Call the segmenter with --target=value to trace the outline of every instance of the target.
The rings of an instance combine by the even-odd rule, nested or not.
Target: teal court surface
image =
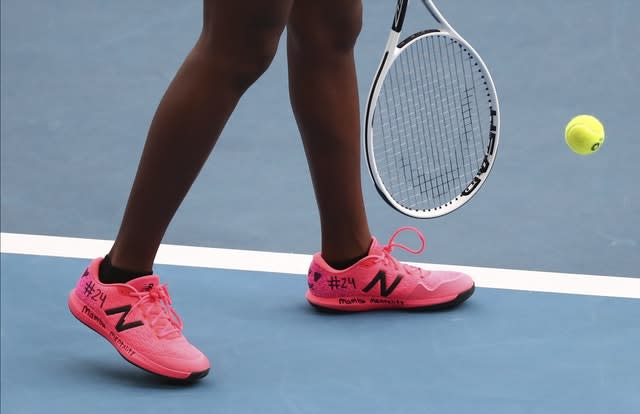
[[[204,380],[186,387],[165,382],[126,363],[105,340],[78,323],[67,310],[66,296],[90,259],[106,253],[117,231],[149,123],[159,99],[201,29],[201,2],[156,0],[98,2],[2,0],[1,7],[1,365],[1,406],[2,414],[87,412],[300,413],[630,413],[640,409],[640,209],[636,90],[640,53],[630,45],[638,35],[635,16],[640,15],[640,4],[632,0],[552,2],[445,0],[436,2],[456,29],[475,46],[492,70],[503,110],[502,139],[493,173],[479,194],[463,208],[440,219],[422,221],[400,216],[381,202],[363,168],[365,196],[371,228],[383,244],[398,226],[415,226],[425,233],[428,251],[419,256],[399,254],[401,259],[430,267],[459,268],[473,276],[479,289],[458,309],[436,312],[380,312],[338,315],[318,313],[305,302],[307,265],[320,244],[317,212],[303,151],[288,100],[284,43],[264,77],[244,96],[207,164],[168,230],[154,269],[169,286],[175,306],[185,322],[185,334],[211,358],[212,371]],[[364,25],[356,51],[362,103],[379,60],[395,5],[393,1],[364,0]],[[605,124],[607,139],[599,152],[589,157],[574,155],[563,142],[564,124],[579,112],[597,115]],[[418,1],[406,23],[420,26]]]

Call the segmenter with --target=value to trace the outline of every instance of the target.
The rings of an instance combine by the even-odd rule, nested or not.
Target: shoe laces
[[[383,254],[382,256],[382,260],[385,265],[391,265],[397,270],[403,270],[408,273],[412,274],[420,269],[415,268],[415,267],[403,264],[390,254],[394,248],[397,247],[416,255],[421,254],[426,249],[426,241],[424,235],[418,230],[415,227],[404,227],[398,228],[393,234],[386,245],[382,249]],[[394,242],[395,240],[401,233],[407,231],[415,233],[421,241],[421,247],[415,250],[403,244]]]
[[[139,300],[133,305],[132,309],[139,308],[143,316],[147,321],[151,328],[159,338],[166,338],[170,336],[176,336],[181,333],[183,326],[183,322],[172,306],[166,283],[153,287],[149,290],[140,292],[140,291],[131,292],[130,296],[137,297]]]

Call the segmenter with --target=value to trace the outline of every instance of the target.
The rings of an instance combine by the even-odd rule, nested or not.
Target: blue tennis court
[[[307,261],[320,248],[318,217],[305,157],[289,102],[285,53],[282,46],[269,70],[242,99],[207,164],[168,230],[155,269],[169,285],[175,307],[185,322],[185,334],[211,358],[212,371],[204,380],[186,387],[165,382],[125,362],[102,338],[78,324],[67,309],[66,298],[90,258],[105,254],[117,231],[150,121],[160,97],[200,31],[201,2],[144,1],[140,2],[8,1],[1,2],[1,382],[2,413],[146,412],[301,413],[462,413],[636,412],[640,406],[640,359],[636,353],[640,337],[640,196],[637,191],[640,145],[635,132],[638,52],[628,44],[638,34],[635,20],[640,4],[629,0],[542,2],[440,1],[438,5],[457,30],[475,46],[492,70],[503,110],[502,139],[493,173],[478,195],[463,208],[439,219],[420,221],[397,214],[380,199],[363,168],[365,196],[372,230],[384,243],[398,226],[415,226],[427,235],[427,251],[421,256],[399,254],[401,259],[430,266],[464,269],[476,279],[478,290],[461,308],[437,312],[379,312],[339,315],[318,313],[305,302]],[[395,3],[368,0],[356,56],[363,105],[384,45]],[[597,115],[604,123],[608,137],[600,152],[584,158],[573,153],[564,145],[564,125],[580,112]]]

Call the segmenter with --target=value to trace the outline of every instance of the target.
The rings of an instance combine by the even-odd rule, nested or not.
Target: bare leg
[[[322,234],[322,255],[329,262],[343,262],[362,255],[367,252],[371,239],[365,211],[361,187],[360,152],[360,125],[359,104],[353,48],[361,27],[362,7],[360,0],[295,0],[288,26],[288,47],[290,94],[292,105],[302,137],[311,173],[320,214]]]
[[[246,0],[239,2],[220,0],[205,0],[203,31],[196,44],[179,70],[160,103],[152,123],[119,232],[110,254],[112,265],[125,269],[143,271],[151,269],[158,248],[169,224],[209,155],[226,122],[244,91],[265,71],[274,56],[280,36],[287,21],[294,0]]]

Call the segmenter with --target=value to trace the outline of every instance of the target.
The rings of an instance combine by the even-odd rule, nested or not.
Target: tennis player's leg
[[[286,24],[293,0],[247,0],[240,2],[217,0],[205,0],[204,5],[204,21],[202,33],[176,75],[161,101],[151,125],[138,170],[118,235],[110,255],[111,261],[115,266],[135,270],[147,270],[151,268],[157,250],[168,225],[209,155],[226,122],[244,91],[266,70],[275,54],[279,39]]]
[[[314,256],[309,270],[307,299],[315,306],[324,309],[347,311],[406,308],[417,309],[432,309],[456,305],[467,299],[473,293],[474,283],[468,276],[457,272],[429,271],[400,263],[390,253],[396,246],[419,254],[424,248],[424,237],[414,228],[422,243],[421,248],[412,249],[396,242],[396,238],[404,229],[398,230],[383,247],[369,233],[361,187],[359,105],[353,49],[361,27],[362,7],[360,0],[296,0],[288,25],[288,51],[291,101],[305,147],[320,213],[322,234],[322,251]]]
[[[226,122],[244,91],[259,77],[270,64],[287,21],[293,0],[246,0],[239,2],[220,0],[205,0],[204,5],[204,20],[202,33],[166,92],[153,119],[121,226],[108,260],[96,259],[87,267],[67,301],[74,316],[107,339],[124,358],[138,367],[169,378],[189,380],[203,377],[209,370],[209,360],[182,335],[182,322],[173,309],[166,286],[160,284],[158,276],[150,274],[157,250],[168,225],[206,160]]]
[[[353,49],[361,28],[362,8],[360,0],[295,0],[288,26],[288,54],[291,103],[304,144],[320,214],[323,256],[332,263],[347,264],[355,258],[365,255],[371,242],[361,188],[360,151],[360,125],[359,102]]]

